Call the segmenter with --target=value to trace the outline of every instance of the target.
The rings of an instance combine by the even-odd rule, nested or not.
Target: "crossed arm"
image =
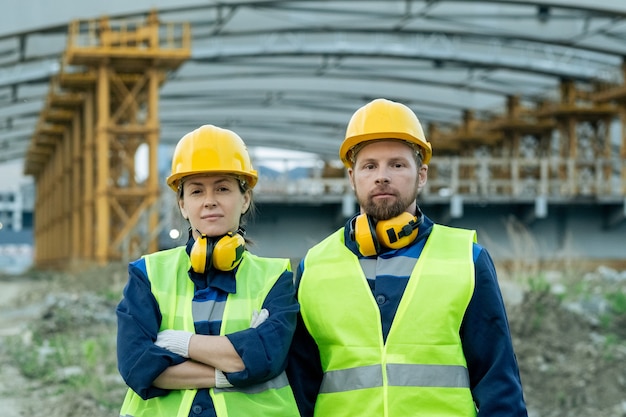
[[[190,360],[167,368],[154,380],[153,385],[164,389],[181,389],[210,388],[216,386],[216,368],[226,372],[236,372],[244,370],[244,364],[241,358],[237,353],[229,339],[224,336],[213,336],[193,334],[189,340],[188,345],[188,356]]]

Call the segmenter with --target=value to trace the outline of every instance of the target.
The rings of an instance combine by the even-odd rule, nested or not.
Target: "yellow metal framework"
[[[111,261],[126,260],[139,254],[156,250],[159,216],[157,204],[159,195],[157,153],[159,140],[158,93],[167,73],[179,67],[191,54],[189,25],[185,23],[160,23],[155,12],[151,12],[143,22],[102,19],[71,22],[62,69],[58,76],[53,78],[49,94],[27,153],[25,168],[26,174],[34,176],[36,181],[35,240],[35,264],[40,267],[67,267],[78,262],[105,264]],[[148,147],[147,177],[138,177],[137,151],[142,146]]]
[[[555,102],[537,102],[535,108],[522,108],[518,97],[509,97],[504,115],[481,119],[476,119],[471,111],[465,112],[463,120],[458,128],[444,131],[435,126],[429,127],[431,141],[440,156],[461,156],[453,161],[453,166],[446,165],[442,159],[433,159],[429,173],[429,181],[432,185],[443,181],[443,187],[449,188],[451,193],[463,195],[497,195],[514,200],[525,193],[523,188],[528,186],[536,196],[555,196],[562,199],[584,197],[626,196],[626,85],[595,86],[589,91],[578,90],[572,80],[562,80],[560,87],[560,100]],[[610,124],[618,117],[621,121],[622,138],[617,147],[611,145]],[[616,171],[620,179],[618,191],[614,180]],[[626,63],[622,69],[626,78]]]

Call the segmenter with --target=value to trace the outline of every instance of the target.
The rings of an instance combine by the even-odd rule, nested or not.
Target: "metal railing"
[[[461,196],[468,200],[476,199],[483,201],[532,201],[538,197],[544,197],[551,201],[574,201],[578,199],[604,201],[623,201],[626,195],[626,161],[617,158],[607,159],[597,159],[593,161],[556,158],[528,159],[494,158],[440,157],[429,165],[428,181],[422,192],[422,197],[432,200],[440,199],[445,200],[455,196]],[[261,177],[255,190],[256,198],[262,201],[297,199],[324,201],[339,200],[345,195],[353,193],[346,177],[327,178],[320,175],[313,167],[308,178],[291,179],[286,175],[273,178]]]
[[[156,16],[151,15],[145,20],[129,20],[123,19],[113,20],[103,17],[99,19],[83,20],[77,20],[70,22],[68,29],[68,49],[77,48],[102,47],[118,48],[119,49],[131,47],[135,53],[139,45],[143,45],[147,48],[157,49],[190,50],[191,34],[190,24],[186,22],[159,22]]]

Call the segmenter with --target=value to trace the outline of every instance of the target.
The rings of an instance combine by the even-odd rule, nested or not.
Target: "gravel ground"
[[[569,417],[573,416],[626,417],[626,311],[616,311],[606,294],[612,295],[618,307],[626,309],[626,272],[601,268],[574,281],[557,273],[545,274],[541,280],[531,283],[500,279],[507,306],[515,350],[518,359],[530,417]],[[117,414],[122,401],[125,388],[115,368],[112,352],[106,369],[93,377],[114,381],[108,385],[110,407],[102,407],[102,401],[69,392],[62,379],[54,383],[24,377],[7,351],[7,341],[15,336],[28,337],[28,326],[34,323],[47,332],[59,334],[67,327],[89,329],[93,332],[108,333],[106,337],[115,338],[114,303],[97,295],[107,291],[120,294],[126,278],[125,265],[94,271],[95,277],[88,274],[47,277],[43,276],[0,277],[0,408],[2,417],[23,417],[40,414],[43,409],[47,417],[109,417]],[[67,288],[72,288],[72,293],[68,295]]]

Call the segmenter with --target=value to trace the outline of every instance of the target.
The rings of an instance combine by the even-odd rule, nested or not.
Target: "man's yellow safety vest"
[[[469,377],[459,334],[463,316],[474,291],[474,273],[472,245],[477,239],[474,231],[435,225],[411,274],[385,343],[383,338],[380,311],[357,258],[344,244],[344,230],[340,229],[309,251],[305,259],[304,270],[298,292],[303,320],[319,348],[324,376],[315,407],[315,416],[352,417],[380,416],[391,417],[422,416],[455,417],[477,415],[469,385]]]
[[[190,262],[184,246],[158,252],[145,256],[146,265],[152,291],[158,303],[163,318],[160,330],[169,329],[184,330],[194,332],[194,319],[192,313],[192,302],[194,295],[194,284],[188,277]],[[289,260],[258,257],[246,251],[236,273],[237,293],[228,295],[223,314],[220,336],[249,328],[253,310],[260,311],[267,295],[282,273],[290,267]],[[293,394],[284,371],[278,376],[264,383],[245,388],[211,388],[210,393],[218,417],[228,417],[251,416],[259,417],[272,416],[299,416]],[[188,417],[197,389],[172,390],[167,395],[144,400],[129,388],[119,416],[130,417]]]

